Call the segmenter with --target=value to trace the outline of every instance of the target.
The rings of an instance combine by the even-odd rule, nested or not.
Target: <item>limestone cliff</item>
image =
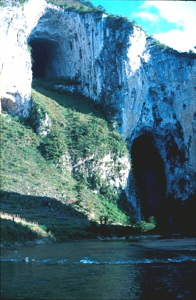
[[[106,106],[109,115],[116,120],[116,126],[129,145],[135,172],[129,176],[130,182],[126,189],[128,197],[140,214],[142,205],[152,207],[146,216],[151,215],[156,209],[156,202],[170,195],[175,198],[187,199],[194,191],[194,177],[196,166],[195,119],[196,79],[196,62],[195,55],[181,54],[171,49],[163,48],[139,28],[123,18],[117,18],[100,13],[85,13],[63,10],[58,7],[49,5],[44,1],[31,0],[23,8],[10,6],[1,7],[3,40],[1,75],[3,79],[2,92],[2,108],[13,114],[27,115],[30,108],[31,65],[35,77],[57,77],[62,76],[72,80],[72,86],[60,86],[55,88],[76,91]],[[29,44],[32,48],[33,67],[31,61],[31,55],[27,48]],[[139,180],[139,182],[137,191],[132,183]],[[144,203],[138,202],[137,198],[142,198]]]
[[[27,117],[31,108],[31,96],[32,68],[31,49],[27,42],[27,39],[32,29],[36,24],[38,20],[43,13],[46,6],[45,1],[40,1],[31,1],[25,5],[21,6],[11,1],[1,1],[0,12],[1,17],[0,22],[0,39],[1,43],[0,50],[0,87],[1,109],[7,111],[11,114]]]

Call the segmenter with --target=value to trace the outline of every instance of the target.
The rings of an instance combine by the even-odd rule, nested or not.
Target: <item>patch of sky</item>
[[[133,1],[111,0],[107,0],[109,1],[103,0],[91,0],[91,1],[95,6],[99,6],[100,5],[104,7],[107,13],[121,15],[121,16],[130,17],[130,13],[136,11],[144,1]]]
[[[115,14],[129,18],[131,21],[135,20],[137,24],[141,26],[149,35],[152,35],[160,32],[164,33],[175,29],[183,30],[183,25],[180,26],[173,22],[169,22],[164,18],[159,15],[159,8],[151,6],[146,10],[144,10],[142,5],[146,1],[142,1],[110,0],[91,0],[92,3],[97,6],[100,5],[104,7],[107,13]]]
[[[134,19],[138,25],[139,25],[150,35],[162,32],[163,33],[167,32],[170,30],[178,29],[179,30],[183,30],[183,25],[179,26],[175,23],[173,22],[169,22],[165,19],[161,17],[159,17],[155,20],[151,20],[145,19],[141,17],[134,17]]]

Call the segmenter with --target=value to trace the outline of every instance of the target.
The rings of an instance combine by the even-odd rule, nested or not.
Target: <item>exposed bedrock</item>
[[[31,106],[30,93],[32,75],[43,78],[63,76],[73,80],[73,90],[91,98],[107,107],[108,114],[113,114],[112,118],[116,118],[116,126],[127,142],[132,160],[133,170],[130,174],[126,191],[129,199],[138,211],[138,215],[142,215],[146,218],[158,210],[160,199],[170,196],[185,200],[195,191],[196,147],[195,137],[196,75],[196,60],[193,54],[181,54],[171,49],[162,49],[139,28],[122,18],[115,18],[99,13],[80,13],[72,11],[64,11],[59,8],[49,5],[44,1],[30,0],[23,8],[7,6],[1,7],[4,44],[3,59],[1,65],[1,75],[3,79],[2,108],[12,114],[27,116]],[[132,183],[137,181],[137,191]],[[28,50],[29,45],[32,49],[32,54]]]

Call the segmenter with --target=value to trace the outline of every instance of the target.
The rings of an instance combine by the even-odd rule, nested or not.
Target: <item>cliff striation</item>
[[[55,77],[64,77],[72,81],[70,85],[55,85],[56,90],[78,92],[105,106],[109,117],[115,120],[115,126],[126,141],[129,146],[133,167],[126,190],[127,196],[137,211],[139,217],[144,216],[146,218],[157,213],[163,199],[170,197],[185,200],[194,193],[195,188],[196,152],[195,134],[196,78],[196,59],[194,54],[179,53],[171,49],[164,47],[148,36],[139,28],[124,18],[109,16],[101,12],[87,13],[65,10],[42,1],[31,0],[22,7],[7,5],[1,7],[2,36],[3,40],[1,68],[2,83],[1,92],[2,109],[12,114],[27,116],[31,108],[31,90],[32,70],[34,77],[46,78]]]

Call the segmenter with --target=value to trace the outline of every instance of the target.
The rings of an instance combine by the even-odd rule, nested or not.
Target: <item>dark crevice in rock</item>
[[[151,216],[156,216],[159,210],[161,201],[165,197],[166,191],[166,179],[163,161],[155,144],[153,137],[148,133],[141,135],[134,140],[132,146],[131,151],[132,163],[137,190],[138,196],[140,201],[141,211],[142,218],[146,220]]]
[[[33,64],[32,65],[33,77],[36,78],[44,78],[55,76],[53,67],[56,60],[57,55],[58,51],[58,43],[53,41],[42,39],[31,39],[29,42],[30,47],[31,45],[32,51],[32,60]]]

